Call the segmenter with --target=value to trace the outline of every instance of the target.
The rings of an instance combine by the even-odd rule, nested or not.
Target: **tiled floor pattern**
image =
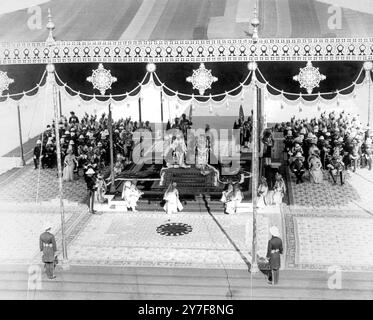
[[[324,174],[324,181],[320,184],[316,184],[309,182],[307,178],[303,184],[296,184],[294,175],[291,173],[291,185],[294,201],[294,206],[299,207],[328,208],[343,208],[360,209],[370,211],[369,208],[373,208],[373,171],[369,171],[368,169],[359,169],[354,173],[348,170],[346,174],[345,184],[341,186],[340,184],[334,185],[331,182],[326,171]]]
[[[6,181],[0,185],[0,201],[7,202],[34,202],[38,199],[38,202],[49,201],[57,198],[59,194],[59,184],[56,170],[52,169],[46,169],[40,170],[40,176],[39,174],[39,170],[34,170],[32,165],[28,165],[15,174]],[[63,182],[63,198],[73,202],[84,202],[87,194],[86,189],[86,185],[83,178],[80,178],[73,182]]]
[[[133,216],[126,214],[114,213],[93,216],[85,228],[72,243],[69,248],[69,256],[71,263],[86,264],[120,265],[133,266],[162,266],[214,268],[231,268],[248,269],[245,260],[250,261],[251,240],[252,238],[250,217],[242,214],[233,216],[219,215],[214,216],[216,220],[207,214],[203,215],[183,213],[171,217],[171,222],[180,222],[190,225],[193,229],[191,233],[180,236],[163,236],[156,232],[157,227],[168,222],[165,214],[151,213],[142,213]],[[260,250],[265,251],[268,239],[268,217],[258,216],[258,245]]]
[[[295,205],[309,207],[339,207],[348,205],[361,199],[358,192],[353,184],[351,184],[350,174],[347,174],[345,184],[341,186],[340,184],[334,185],[328,179],[327,173],[324,173],[324,181],[320,184],[315,184],[308,181],[308,179],[304,179],[304,183],[296,184],[295,176],[291,173],[291,186]]]
[[[335,264],[345,270],[366,270],[373,271],[373,248],[370,244],[373,240],[373,218],[368,215],[357,214],[352,212],[349,215],[348,212],[325,215],[323,216],[317,213],[313,214],[307,210],[297,209],[291,209],[291,214],[285,214],[285,225],[287,237],[287,267],[299,269],[325,269]]]

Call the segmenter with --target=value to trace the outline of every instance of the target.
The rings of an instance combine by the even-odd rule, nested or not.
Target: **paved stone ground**
[[[59,213],[51,213],[39,212],[35,213],[19,212],[13,212],[9,213],[0,213],[0,262],[2,263],[31,261],[34,258],[38,251],[39,241],[39,237],[47,223],[50,224],[54,233],[55,233],[59,230],[61,219]],[[66,220],[71,219],[71,213],[66,212]]]
[[[279,284],[275,286],[270,286],[261,272],[252,274],[245,270],[178,268],[162,268],[107,266],[71,266],[69,270],[63,270],[58,266],[56,272],[57,278],[53,281],[47,280],[44,272],[33,265],[32,281],[37,279],[38,270],[41,274],[41,279],[37,288],[30,279],[28,265],[0,265],[0,299],[56,300],[104,300],[108,299],[123,300],[182,300],[232,300],[241,299],[250,300],[255,299],[278,300],[290,299],[294,300],[313,299],[320,300],[325,299],[340,300],[362,299],[371,300],[373,292],[373,273],[359,272],[342,272],[339,290],[330,289],[330,278],[331,274],[326,271],[309,271],[287,270],[281,271]]]

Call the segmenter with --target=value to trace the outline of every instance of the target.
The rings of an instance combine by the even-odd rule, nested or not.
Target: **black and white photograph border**
[[[0,258],[0,300],[140,300],[147,303],[135,312],[140,316],[177,316],[183,308],[156,307],[156,300],[205,301],[199,311],[204,315],[233,315],[234,305],[205,304],[207,300],[314,300],[371,300],[373,296],[373,129],[372,118],[373,2],[332,0],[125,0],[121,1],[3,0],[0,10]],[[193,317],[196,306],[185,304],[183,310]]]

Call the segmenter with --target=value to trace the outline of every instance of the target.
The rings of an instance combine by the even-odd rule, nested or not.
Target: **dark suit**
[[[90,213],[94,213],[94,196],[96,189],[97,191],[96,184],[96,176],[94,175],[86,175],[85,173],[85,180],[87,185],[88,195],[88,203],[89,211]]]
[[[267,258],[269,259],[270,267],[271,271],[272,269],[272,277],[269,277],[269,281],[272,281],[273,284],[277,284],[279,279],[279,271],[281,264],[281,260],[280,256],[283,252],[283,248],[282,241],[280,238],[272,236],[272,238],[268,241],[267,254]]]
[[[34,148],[33,155],[34,155],[33,159],[35,168],[36,169],[38,168],[41,152],[41,147],[40,145],[36,145]]]
[[[40,236],[39,243],[40,249],[43,253],[42,260],[45,264],[46,273],[49,279],[53,278],[54,274],[55,260],[55,254],[57,250],[57,247],[54,235],[47,231],[44,231]]]

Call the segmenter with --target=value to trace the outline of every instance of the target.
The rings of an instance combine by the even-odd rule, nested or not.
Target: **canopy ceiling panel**
[[[2,0],[0,11],[0,41],[45,41],[47,34],[45,27],[48,15],[47,10],[51,9],[56,29],[54,34],[57,40],[191,40],[214,39],[238,39],[250,37],[252,31],[250,26],[255,0],[102,0]],[[373,37],[373,5],[371,0],[259,0],[260,38],[288,38],[307,37],[314,38],[353,37]]]
[[[363,72],[359,80],[357,79],[363,65],[363,62],[348,62],[314,62],[312,66],[319,68],[320,73],[326,76],[326,79],[321,81],[319,87],[313,90],[314,93],[321,92],[332,92],[343,89],[351,85],[353,81],[362,82],[362,77],[366,76]],[[258,66],[265,79],[273,86],[277,89],[292,93],[299,93],[306,94],[307,92],[304,88],[300,89],[299,82],[293,80],[293,76],[298,75],[300,68],[304,68],[307,64],[304,62],[283,62],[279,63],[267,62],[259,62]],[[260,76],[259,81],[263,82]]]
[[[347,87],[357,80],[361,82],[365,72],[361,74],[360,79],[357,79],[361,70],[363,62],[313,62],[314,66],[319,68],[320,73],[325,75],[326,79],[320,82],[320,87],[314,89],[314,93],[333,92]],[[278,90],[297,94],[306,93],[305,89],[301,89],[298,82],[292,78],[299,73],[299,69],[305,67],[306,62],[259,62],[258,66],[262,76],[258,74],[258,79],[262,82],[266,81]],[[249,74],[247,63],[239,62],[217,62],[205,64],[206,69],[210,69],[213,76],[218,78],[205,93],[206,97],[217,94],[223,94],[227,91],[239,88],[242,82],[246,85],[251,81],[247,78]],[[199,95],[198,91],[193,89],[193,85],[185,80],[192,75],[194,70],[199,68],[199,63],[162,63],[156,65],[156,73],[159,80],[154,82],[160,86],[161,82],[171,90],[190,95],[192,94]],[[105,63],[104,67],[109,70],[119,81],[112,83],[112,89],[107,91],[107,94],[120,95],[135,89],[142,80],[146,84],[149,80],[149,75],[144,79],[146,75],[146,63]],[[85,79],[92,74],[92,70],[97,68],[98,63],[91,63],[67,64],[56,64],[56,71],[62,82],[66,84],[72,89],[81,93],[90,95],[94,93],[99,97],[99,92],[93,89],[92,84]],[[6,71],[9,77],[14,79],[14,83],[10,84],[9,89],[10,94],[22,93],[33,88],[39,83],[46,66],[38,63],[37,65],[3,65],[1,70]],[[231,93],[234,95],[239,94],[239,90]],[[170,95],[174,95],[166,90],[164,91]]]

